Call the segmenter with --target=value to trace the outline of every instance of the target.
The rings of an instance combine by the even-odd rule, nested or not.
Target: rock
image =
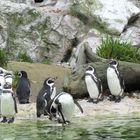
[[[60,62],[66,57],[68,51],[72,49],[73,41],[81,32],[83,32],[85,27],[80,20],[72,16],[68,15],[66,15],[58,11],[55,13],[54,9],[48,10],[50,9],[46,6],[44,11],[44,7],[34,7],[24,3],[22,1],[19,7],[19,3],[7,1],[6,2],[2,0],[0,3],[1,18],[0,23],[1,30],[0,35],[0,41],[2,48],[6,48],[7,52],[8,50],[10,54],[10,59],[17,59],[19,53],[25,53],[35,61],[39,61],[39,62],[43,61]]]
[[[92,22],[92,24],[96,22],[98,27],[100,26],[102,29],[110,33],[111,34],[119,35],[121,34],[128,23],[132,18],[135,19],[138,15],[140,13],[140,9],[136,7],[133,3],[127,0],[116,0],[118,1],[110,0],[107,1],[103,0],[89,1],[83,0],[85,1],[75,2],[73,5],[73,11],[75,8],[75,15],[84,16],[88,19],[87,21],[86,19],[87,23],[89,19],[90,22]]]
[[[132,44],[132,46],[137,47],[139,47],[140,45],[140,26],[130,26],[132,27],[128,27],[125,32],[122,33],[120,37],[120,41],[121,40],[125,42],[128,42]]]
[[[104,24],[106,30],[113,34],[120,35],[124,29],[127,24],[129,20],[133,18],[133,19],[137,17],[140,12],[140,9],[138,8],[132,3],[127,0],[117,0],[119,1],[109,0],[110,1],[99,0],[100,6],[94,13],[93,11],[93,16],[94,16],[98,19],[99,19],[98,23]]]
[[[109,60],[103,59],[99,57],[92,53],[91,52],[93,51],[89,51],[85,46],[85,51],[84,51],[88,58],[90,58],[91,62],[91,63],[82,64],[77,66],[76,65],[76,70],[74,74],[72,74],[68,77],[67,84],[65,82],[64,88],[66,91],[70,91],[74,96],[75,97],[81,97],[89,95],[87,93],[87,92],[85,84],[83,80],[82,81],[82,76],[83,76],[85,71],[85,67],[90,64],[94,66],[96,68],[97,74],[101,80],[102,82],[104,91],[106,91],[108,89],[106,76],[106,72]],[[125,91],[131,91],[140,90],[140,64],[131,63],[127,62],[119,61],[120,67],[120,71],[122,74],[124,78],[125,84]]]

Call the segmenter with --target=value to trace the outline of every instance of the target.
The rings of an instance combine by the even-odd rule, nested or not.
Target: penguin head
[[[46,85],[50,87],[54,86],[54,83],[57,77],[53,78],[52,77],[48,77],[44,82],[44,86],[46,86]]]
[[[96,72],[95,68],[93,66],[89,65],[88,66],[86,69],[86,73],[90,73],[95,74]]]
[[[18,74],[19,77],[22,78],[20,77],[28,78],[27,73],[26,71],[19,71]]]
[[[110,63],[109,61],[109,66],[112,66],[116,68],[118,67],[118,61],[114,59],[111,59]]]

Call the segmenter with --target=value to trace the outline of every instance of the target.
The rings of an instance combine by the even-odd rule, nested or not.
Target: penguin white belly
[[[59,101],[61,104],[62,108],[62,112],[64,116],[65,119],[69,121],[70,121],[74,113],[75,107],[75,106],[72,96],[68,94],[63,94],[63,95],[59,97]]]
[[[87,90],[89,94],[90,98],[95,99],[96,97],[97,99],[99,95],[99,91],[98,88],[96,84],[92,78],[92,77],[88,75],[85,77],[85,81],[87,88]]]
[[[119,79],[114,69],[110,68],[108,68],[107,71],[107,80],[109,89],[112,95],[117,96],[121,94],[122,93],[122,89],[121,88]]]
[[[56,95],[56,87],[54,87],[51,97],[52,100]]]
[[[9,117],[14,116],[15,112],[15,110],[14,101],[12,96],[11,93],[5,93],[1,95],[1,115],[4,116]]]
[[[6,77],[5,82],[8,83],[12,84],[12,78],[7,78]]]

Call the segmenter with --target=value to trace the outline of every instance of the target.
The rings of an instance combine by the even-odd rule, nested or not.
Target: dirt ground
[[[31,86],[31,93],[30,102],[34,102],[36,101],[36,97],[38,93],[42,87],[44,80],[48,77],[58,77],[55,83],[57,90],[58,93],[61,89],[64,79],[65,76],[70,73],[70,69],[62,67],[63,66],[55,65],[51,65],[36,63],[17,62],[12,62],[14,61],[10,62],[9,63],[7,69],[13,71],[13,72],[23,70],[27,72],[29,80],[30,80]]]

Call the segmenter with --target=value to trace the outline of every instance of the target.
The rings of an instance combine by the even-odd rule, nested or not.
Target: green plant
[[[33,60],[28,56],[26,52],[22,53],[19,53],[18,56],[17,60],[23,62],[28,62],[33,63]]]
[[[96,52],[98,56],[108,59],[112,59],[111,58],[123,61],[138,63],[140,63],[140,55],[137,50],[139,49],[137,48],[133,48],[130,43],[124,42],[122,42],[118,39],[113,39],[113,37],[107,37],[106,39],[102,39],[102,41],[101,45],[97,48]]]
[[[15,89],[16,89],[16,85],[19,78],[18,73],[17,71],[13,71],[15,72],[12,74],[14,74],[12,83],[12,87]]]
[[[0,49],[0,67],[7,67],[8,62],[8,58],[5,50],[4,49]]]

